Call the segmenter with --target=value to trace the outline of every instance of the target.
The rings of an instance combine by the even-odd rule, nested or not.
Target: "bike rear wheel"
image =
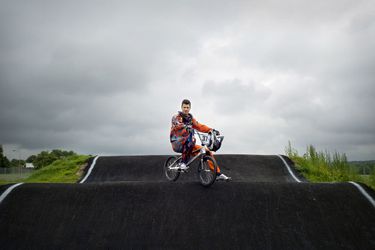
[[[213,158],[210,156],[206,155],[201,158],[200,163],[198,169],[198,175],[200,182],[203,186],[208,187],[212,185],[215,182],[217,173],[217,164],[214,158]],[[214,169],[211,169],[209,165],[210,161],[212,164]]]
[[[170,156],[166,161],[164,165],[164,171],[166,178],[170,181],[176,181],[178,178],[180,174],[180,171],[177,169],[170,169],[170,167],[176,167],[177,165],[177,164],[182,160],[177,158],[179,157],[174,156]]]

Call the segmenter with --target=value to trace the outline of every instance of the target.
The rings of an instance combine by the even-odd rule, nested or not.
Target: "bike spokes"
[[[212,157],[208,156],[204,156],[201,160],[200,165],[198,171],[199,178],[202,185],[204,186],[208,186],[212,185],[215,182],[216,178],[217,166],[216,162]]]
[[[178,169],[178,164],[181,160],[174,156],[172,156],[168,158],[164,165],[164,173],[168,180],[173,181],[177,180],[180,174],[180,172]]]

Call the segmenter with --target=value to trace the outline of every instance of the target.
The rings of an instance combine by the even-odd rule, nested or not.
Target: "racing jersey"
[[[181,112],[180,112],[172,117],[170,135],[170,142],[172,143],[177,141],[183,144],[184,144],[187,139],[189,136],[189,132],[186,128],[185,125],[190,125],[195,129],[203,133],[207,133],[213,129],[211,128],[198,122],[191,114],[185,115]]]

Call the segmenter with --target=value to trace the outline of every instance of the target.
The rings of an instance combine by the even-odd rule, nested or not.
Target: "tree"
[[[24,160],[18,159],[12,159],[10,162],[10,167],[20,167],[24,166],[25,162]]]
[[[42,152],[35,156],[30,156],[27,160],[27,162],[30,162],[30,159],[34,165],[37,169],[40,168],[42,168],[50,164],[59,159],[66,158],[64,157],[75,155],[77,154],[72,151],[65,151],[57,149],[55,149],[50,152],[46,151],[42,151]]]
[[[37,156],[36,155],[32,155],[30,156],[26,159],[27,164],[28,163],[33,163]]]
[[[3,155],[3,147],[0,143],[0,167],[4,168],[9,167],[10,167],[10,163],[7,157]]]

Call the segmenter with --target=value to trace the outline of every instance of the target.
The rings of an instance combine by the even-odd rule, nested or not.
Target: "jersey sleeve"
[[[207,133],[213,129],[205,125],[200,123],[194,118],[193,117],[192,125],[193,123],[193,128],[199,131],[200,132]]]

